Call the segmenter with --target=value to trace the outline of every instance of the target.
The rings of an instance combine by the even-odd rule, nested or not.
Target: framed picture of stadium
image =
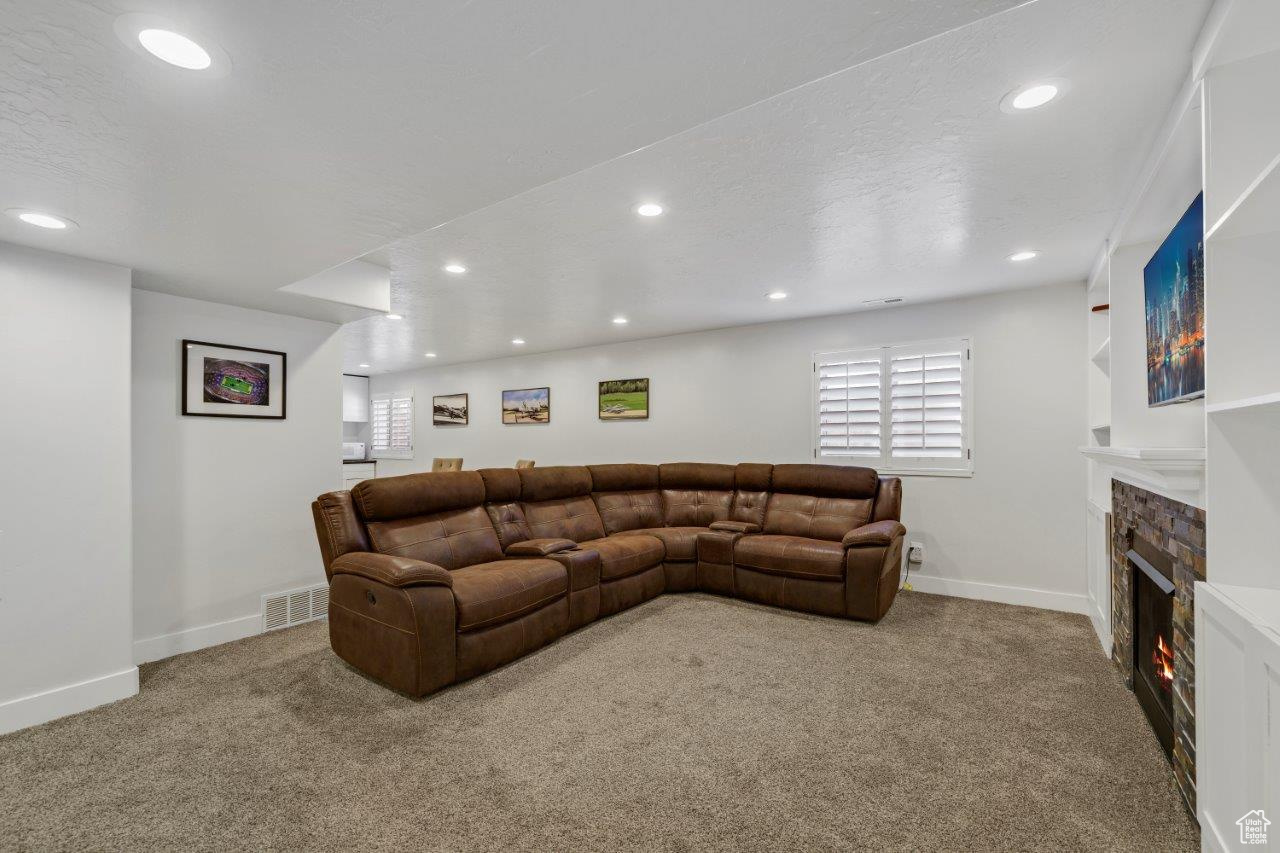
[[[286,353],[282,352],[183,339],[181,382],[182,412],[183,416],[224,417],[266,419],[284,419],[286,415]]]

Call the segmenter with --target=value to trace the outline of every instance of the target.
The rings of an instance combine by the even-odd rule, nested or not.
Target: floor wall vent
[[[328,585],[322,584],[312,587],[302,588],[264,595],[261,599],[262,631],[266,632],[326,617],[328,612]]]

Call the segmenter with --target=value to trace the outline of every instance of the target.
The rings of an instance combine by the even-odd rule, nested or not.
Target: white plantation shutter
[[[413,458],[413,397],[407,394],[376,395],[370,402],[371,455],[377,458]]]
[[[815,354],[814,364],[815,439],[813,456],[820,461],[862,465],[886,471],[945,474],[968,474],[972,472],[970,414],[972,348],[967,338],[927,343]]]
[[[881,410],[880,393],[882,358],[879,350],[837,354],[816,362],[818,405],[818,455],[878,458],[881,454]]]
[[[946,347],[917,350],[890,349],[891,456],[895,459],[961,459],[966,453],[963,442],[963,398],[962,363],[966,353],[964,349]]]

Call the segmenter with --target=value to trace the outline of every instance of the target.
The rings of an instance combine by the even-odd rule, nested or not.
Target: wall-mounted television
[[[1204,231],[1203,218],[1203,192],[1195,199],[1162,243],[1144,269],[1146,345],[1148,403],[1151,407],[1183,402],[1203,396],[1205,391]]]

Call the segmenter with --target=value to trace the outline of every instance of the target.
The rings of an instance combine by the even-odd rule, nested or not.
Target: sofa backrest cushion
[[[869,468],[833,465],[801,464],[782,464],[773,466],[770,490],[775,493],[786,493],[838,498],[874,500],[878,485],[878,478],[875,470]]]
[[[872,521],[894,520],[901,521],[901,479],[896,477],[881,477],[873,511]]]
[[[384,521],[370,522],[367,526],[372,547],[376,552],[426,561],[452,570],[475,564],[502,559],[503,553],[497,535],[484,506],[478,504],[471,507]]]
[[[521,501],[521,506],[530,534],[529,538],[566,538],[578,542],[602,538],[606,535],[602,520],[590,494],[530,502]]]
[[[477,470],[485,484],[485,507],[499,540],[500,545],[504,550],[512,544],[532,538],[520,503],[521,483],[517,470],[513,468],[489,468]]]
[[[801,464],[797,465],[775,465],[772,474],[771,493],[765,513],[764,533],[790,535],[838,541],[849,531],[869,523],[879,482],[875,470],[863,468]]]
[[[485,502],[496,503],[518,501],[521,494],[521,481],[518,471],[513,468],[486,468],[477,470],[483,481],[485,489]]]
[[[517,469],[521,485],[521,501],[526,502],[535,502],[589,495],[592,490],[591,474],[586,466],[550,466],[545,468]]]
[[[659,465],[625,463],[622,464],[587,465],[591,477],[593,492],[641,491],[657,491],[659,484]]]
[[[588,466],[591,474],[593,490],[592,495],[607,535],[628,530],[663,526],[661,500],[658,491],[658,466],[643,464],[609,464]]]
[[[714,521],[728,520],[733,497],[735,468],[731,465],[708,463],[666,463],[658,466],[662,494],[664,522],[669,526],[709,526]]]
[[[351,490],[352,498],[361,517],[366,523],[392,520],[425,515],[456,509],[481,506],[485,499],[485,485],[480,475],[475,471],[455,472],[433,472],[378,478],[362,481]]]
[[[740,463],[735,468],[735,491],[730,513],[730,520],[756,524],[763,527],[765,510],[767,506],[772,476],[773,465],[765,463]]]

